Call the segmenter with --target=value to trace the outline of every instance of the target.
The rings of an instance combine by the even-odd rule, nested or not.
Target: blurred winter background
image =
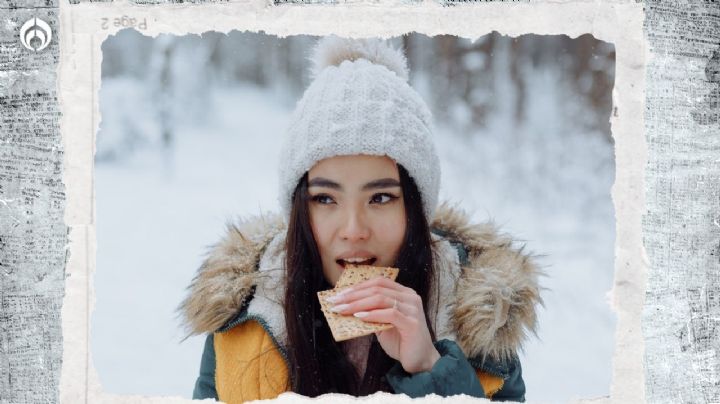
[[[304,36],[282,38],[254,33],[146,37],[126,29],[104,41],[100,101],[102,118],[96,144],[95,175],[97,226],[96,306],[92,316],[91,357],[105,391],[123,394],[190,396],[199,366],[204,336],[183,341],[175,310],[209,246],[221,236],[227,219],[277,210],[276,185],[278,142],[289,114],[309,82],[307,55],[316,38]],[[521,355],[528,400],[544,402],[609,395],[616,318],[608,301],[613,278],[615,217],[610,192],[614,179],[614,150],[609,123],[615,64],[615,48],[588,35],[578,37],[525,35],[514,39],[494,33],[473,41],[450,36],[409,35],[392,40],[406,51],[411,73],[410,81],[433,109],[437,127],[436,141],[443,164],[441,198],[457,202],[477,220],[493,220],[526,244],[528,249],[544,256],[538,259],[549,276],[543,279],[545,307],[540,309],[538,338],[530,339]]]

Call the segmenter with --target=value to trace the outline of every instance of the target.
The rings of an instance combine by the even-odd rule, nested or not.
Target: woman
[[[524,401],[525,389],[516,352],[527,332],[535,330],[535,304],[540,303],[537,268],[489,225],[471,225],[463,214],[443,204],[436,209],[440,174],[439,161],[431,140],[431,115],[419,95],[408,86],[405,57],[382,41],[354,41],[331,37],[321,40],[315,51],[316,77],[297,106],[283,144],[280,172],[281,216],[259,217],[229,228],[228,234],[211,252],[190,287],[190,294],[181,306],[192,334],[208,333],[193,398],[213,397],[229,403],[272,398],[287,390],[309,396],[333,392],[362,395],[383,391],[417,397],[432,393],[445,396],[460,394],[503,400]],[[379,277],[354,286],[335,299],[333,311],[367,321],[393,324],[393,329],[339,343],[333,340],[315,292],[332,288],[348,263],[399,267],[396,282]]]

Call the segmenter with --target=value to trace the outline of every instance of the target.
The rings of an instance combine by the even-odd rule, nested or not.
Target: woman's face
[[[308,172],[309,211],[311,227],[321,256],[324,276],[331,285],[335,285],[348,262],[378,266],[393,266],[403,241],[406,227],[406,215],[397,164],[387,156],[354,155],[350,156],[338,156],[321,160]]]

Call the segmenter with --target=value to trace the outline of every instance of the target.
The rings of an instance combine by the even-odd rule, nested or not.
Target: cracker
[[[393,328],[394,326],[390,324],[366,322],[351,315],[342,315],[329,310],[335,305],[326,301],[327,298],[336,294],[345,288],[378,276],[382,276],[395,281],[399,271],[397,268],[385,267],[361,266],[348,266],[343,272],[334,289],[317,292],[323,314],[328,322],[332,334],[335,341],[342,341],[358,337]]]
[[[355,265],[348,265],[342,273],[338,281],[336,282],[335,289],[337,289],[357,284],[375,277],[382,276],[392,280],[395,280],[399,272],[398,268],[386,267],[380,267],[365,265],[353,266]]]
[[[340,291],[332,289],[329,290],[317,292],[320,302],[322,311],[327,321],[334,339],[338,342],[374,333],[375,332],[393,328],[393,324],[373,323],[364,321],[351,315],[346,316],[330,311],[334,304],[327,302],[326,298],[334,295]]]

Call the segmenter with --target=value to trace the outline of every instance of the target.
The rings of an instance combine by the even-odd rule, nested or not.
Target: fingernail
[[[356,317],[361,318],[365,317],[370,313],[366,312],[357,312],[353,314]]]
[[[335,312],[340,312],[346,309],[349,305],[347,304],[339,304],[341,305],[334,306],[330,308],[330,311]]]
[[[325,299],[328,301],[332,303],[334,303],[339,301],[352,289],[348,288],[342,290],[334,295],[327,298]]]

